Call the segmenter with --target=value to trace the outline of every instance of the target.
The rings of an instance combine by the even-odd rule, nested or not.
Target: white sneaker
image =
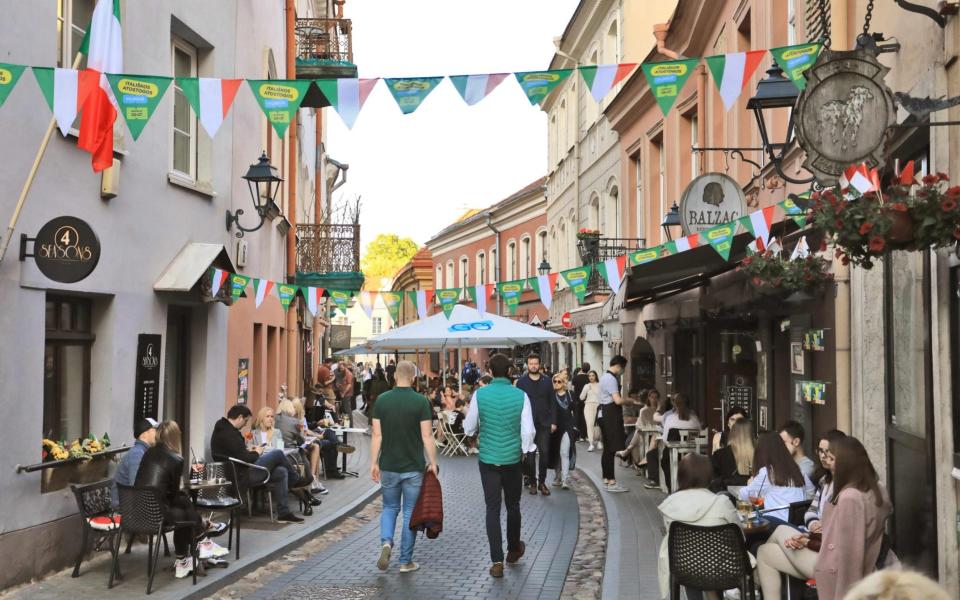
[[[211,540],[207,539],[198,544],[198,548],[199,558],[202,559],[212,558],[224,556],[229,554],[229,550],[217,544]]]
[[[390,555],[391,555],[392,547],[389,543],[383,543],[380,554],[378,559],[377,564],[378,569],[382,571],[386,571],[389,565]]]
[[[569,485],[567,481],[568,480],[564,480],[561,485],[561,488],[565,490],[567,490],[569,489]]]
[[[741,596],[740,594],[740,590],[736,589],[732,589],[730,590],[726,590],[723,595],[724,600],[740,600]]]
[[[603,445],[602,442],[597,442],[597,446],[596,444],[597,449],[601,450],[603,449]]]
[[[614,484],[607,486],[606,491],[612,493],[619,493],[628,492],[629,490],[625,488],[618,483],[614,483]]]
[[[174,564],[175,578],[184,578],[191,574],[193,570],[192,558],[188,556],[187,557],[176,559]]]
[[[406,573],[415,571],[420,568],[419,564],[415,562],[411,562],[400,566],[399,571],[401,573]]]
[[[594,444],[590,443],[587,450],[589,452],[593,452],[594,450]]]

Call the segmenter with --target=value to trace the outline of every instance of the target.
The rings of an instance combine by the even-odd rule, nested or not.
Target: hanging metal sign
[[[854,164],[866,163],[870,167],[883,163],[887,128],[896,123],[896,111],[892,91],[885,85],[884,78],[889,69],[878,62],[876,56],[864,50],[836,51],[824,49],[813,66],[807,72],[808,82],[798,101],[796,123],[798,143],[807,155],[803,166],[812,173],[821,184],[834,185],[845,169]]]
[[[686,188],[683,194],[680,205],[681,222],[684,235],[704,231],[717,225],[734,221],[744,215],[746,210],[746,201],[742,190],[735,180],[723,173],[708,173],[693,179]]]
[[[99,240],[90,226],[83,220],[70,216],[60,216],[46,223],[40,230],[35,238],[30,238],[25,234],[21,234],[20,261],[33,257],[38,268],[49,279],[63,283],[74,283],[82,280],[91,274],[99,262],[101,251]],[[33,254],[27,253],[27,243],[33,241]]]

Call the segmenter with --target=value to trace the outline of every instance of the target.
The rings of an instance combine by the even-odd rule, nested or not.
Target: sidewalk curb
[[[200,600],[213,594],[260,567],[265,562],[281,556],[293,550],[307,538],[312,537],[338,524],[361,509],[379,495],[380,486],[376,483],[350,503],[331,515],[324,521],[309,529],[304,529],[302,534],[279,547],[241,560],[245,563],[241,566],[224,571],[222,576],[212,579],[208,576],[205,583],[198,580],[197,584],[189,593],[182,596],[182,600]]]
[[[605,493],[602,481],[589,471],[578,467],[578,471],[586,476],[597,490],[598,494],[601,498],[607,518],[607,539],[604,562],[603,576],[601,586],[601,600],[618,600],[618,591],[614,585],[607,585],[608,578],[612,581],[619,580],[620,556],[618,551],[611,551],[619,548],[621,543],[621,534],[619,528],[612,525],[619,522],[619,511],[614,501],[608,499],[608,495]]]

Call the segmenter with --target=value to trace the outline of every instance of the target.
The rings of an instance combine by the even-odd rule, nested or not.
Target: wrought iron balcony
[[[297,20],[296,28],[297,54],[297,79],[325,79],[352,78],[357,76],[357,66],[353,63],[352,44],[352,25],[350,19],[324,18],[302,18]]]
[[[581,260],[584,265],[597,263],[624,255],[646,247],[645,239],[639,238],[619,238],[598,237],[579,239],[577,243],[577,247],[580,254]],[[587,288],[589,293],[607,293],[611,291],[604,277],[595,269],[591,275]]]
[[[307,273],[343,273],[360,271],[360,224],[348,223],[346,224],[310,224],[297,226],[298,241],[297,246],[297,271]]]

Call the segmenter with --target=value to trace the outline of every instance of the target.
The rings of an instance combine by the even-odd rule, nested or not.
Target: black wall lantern
[[[661,223],[661,226],[666,236],[668,241],[672,241],[673,237],[671,232],[673,227],[680,228],[680,232],[682,233],[682,222],[677,203],[674,201],[668,213],[665,214]]]
[[[242,178],[247,181],[255,209],[260,218],[259,224],[252,228],[244,228],[239,222],[239,218],[244,212],[242,208],[233,213],[226,211],[226,228],[229,233],[234,224],[238,230],[235,237],[242,238],[245,232],[254,232],[261,228],[266,220],[273,220],[282,213],[274,200],[283,179],[279,177],[277,169],[271,165],[269,158],[264,151],[256,164],[251,165],[248,171]]]
[[[789,183],[804,184],[814,182],[814,176],[807,179],[799,180],[786,175],[782,170],[781,165],[784,155],[792,144],[794,128],[794,112],[799,92],[794,83],[785,77],[780,67],[775,63],[766,71],[767,77],[758,83],[757,92],[747,103],[747,108],[753,111],[759,128],[763,148],[780,177]],[[771,133],[766,125],[769,118],[764,115],[773,115],[779,109],[789,109],[789,114],[787,127],[783,139],[770,140]]]
[[[551,270],[551,266],[547,260],[545,255],[538,268],[538,273],[541,275],[548,275]]]

